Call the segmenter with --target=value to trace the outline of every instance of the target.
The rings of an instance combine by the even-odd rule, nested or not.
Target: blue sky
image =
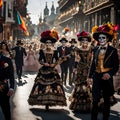
[[[30,12],[30,16],[33,24],[38,24],[39,20],[40,14],[43,14],[43,9],[45,8],[46,2],[47,2],[49,10],[50,8],[51,10],[52,2],[53,1],[56,8],[58,6],[57,2],[59,1],[57,0],[28,0],[28,2],[27,9],[29,14]]]

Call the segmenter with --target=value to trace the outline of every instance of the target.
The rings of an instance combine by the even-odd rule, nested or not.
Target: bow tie
[[[105,50],[107,48],[105,47],[101,47],[99,48]]]

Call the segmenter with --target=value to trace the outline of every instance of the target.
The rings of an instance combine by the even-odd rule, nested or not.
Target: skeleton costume
[[[45,105],[46,107],[47,110],[49,106],[56,106],[54,105],[66,106],[66,100],[65,93],[63,89],[62,81],[59,74],[58,73],[57,69],[55,67],[56,64],[57,66],[58,60],[58,55],[56,50],[49,48],[45,48],[47,49],[41,49],[40,52],[39,62],[43,65],[39,70],[39,71],[35,79],[35,83],[34,84],[28,100],[29,104],[32,105]],[[45,43],[46,45],[50,43],[47,42],[50,42],[55,43],[57,39],[51,38],[51,36],[48,36],[47,39],[45,35],[42,34],[52,34],[52,31],[46,31],[41,34],[41,42]],[[54,66],[49,66],[53,64],[54,64]]]
[[[90,45],[88,45],[91,40],[90,36],[88,32],[82,31],[84,32],[79,33],[78,35],[78,39],[81,43],[82,44],[81,47],[76,49],[75,68],[77,72],[76,74],[75,83],[75,87],[73,91],[71,97],[70,95],[70,100],[71,102],[69,107],[71,107],[69,108],[75,112],[90,112],[91,106],[91,87],[87,85],[86,79],[87,79],[88,72],[91,58],[91,54]]]
[[[110,42],[113,40],[111,39],[116,39],[116,26],[112,24],[108,23],[105,23],[105,24],[98,26],[94,26],[92,29],[93,34],[93,38],[99,43],[99,46],[95,47],[93,51],[93,57],[90,68],[88,76],[89,77],[88,80],[89,82],[92,81],[92,107],[91,116],[91,120],[97,120],[99,109],[99,102],[101,98],[102,97],[103,97],[104,103],[103,110],[102,108],[103,119],[101,120],[109,120],[110,113],[111,97],[113,96],[114,92],[113,80],[113,76],[115,75],[119,68],[119,61],[118,56],[117,49],[109,45],[109,41]]]

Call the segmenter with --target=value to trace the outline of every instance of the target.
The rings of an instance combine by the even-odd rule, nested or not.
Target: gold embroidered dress
[[[79,49],[78,48],[77,53],[80,57],[80,59],[76,66],[77,72],[75,82],[75,86],[72,93],[70,97],[70,103],[71,101],[69,108],[75,112],[90,112],[91,108],[91,87],[87,85],[86,79],[87,79],[88,72],[91,58],[91,54],[89,49],[87,50],[83,50]]]
[[[52,53],[47,52],[44,50],[40,50],[40,56],[39,60],[41,64],[43,64],[44,65],[40,68],[35,80],[35,82],[34,84],[28,100],[28,103],[31,105],[43,105],[56,106],[54,105],[66,106],[66,100],[65,93],[63,88],[62,81],[59,74],[58,73],[56,68],[54,67],[46,66],[42,63],[57,64],[58,59],[57,52],[55,49]]]

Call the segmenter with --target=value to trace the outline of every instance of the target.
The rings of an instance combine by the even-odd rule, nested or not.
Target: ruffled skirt
[[[40,68],[35,80],[35,82],[32,89],[29,97],[28,102],[31,105],[45,105],[54,106],[58,105],[62,106],[66,106],[66,100],[65,93],[63,88],[62,81],[56,69],[54,68],[46,67],[44,66]]]

